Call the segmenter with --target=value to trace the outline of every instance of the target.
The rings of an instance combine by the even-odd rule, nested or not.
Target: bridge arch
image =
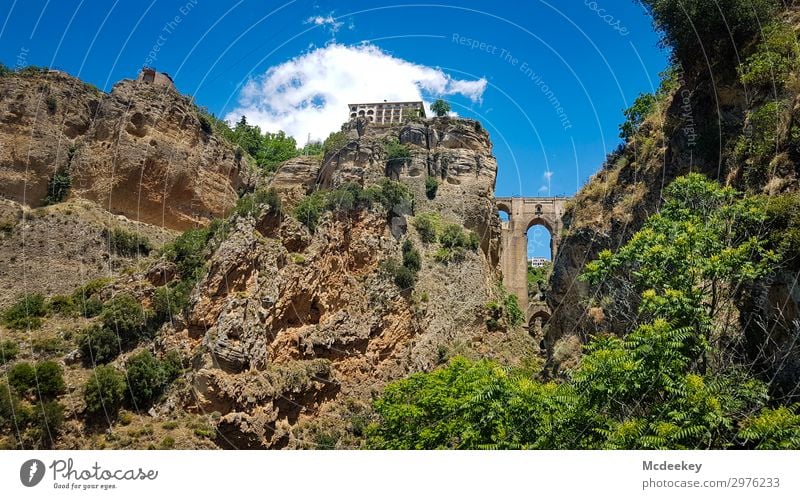
[[[562,220],[567,197],[543,197],[521,198],[495,198],[495,205],[499,211],[506,212],[509,216],[508,222],[503,222],[500,261],[504,285],[509,292],[516,295],[523,310],[527,311],[529,307],[527,276],[528,252],[528,230],[535,225],[543,226],[551,235],[551,253],[553,262],[557,257],[563,224]],[[526,315],[529,320],[533,317],[531,312]],[[549,309],[546,316],[549,320]],[[542,314],[536,317],[542,319]]]

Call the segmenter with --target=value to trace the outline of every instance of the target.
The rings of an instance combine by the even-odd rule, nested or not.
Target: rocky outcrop
[[[512,362],[533,354],[535,345],[523,330],[487,331],[486,302],[497,298],[498,273],[485,251],[467,252],[463,261],[444,264],[433,259],[439,245],[423,243],[410,222],[405,224],[406,234],[392,234],[392,218],[408,218],[411,214],[388,214],[382,205],[370,209],[326,213],[313,234],[288,215],[267,210],[254,217],[239,217],[208,262],[208,273],[195,288],[186,320],[159,335],[160,349],[178,349],[193,360],[190,389],[182,394],[181,405],[191,412],[219,414],[217,444],[225,448],[318,447],[327,435],[340,435],[355,413],[366,408],[387,382],[436,367],[451,355],[491,356]],[[491,233],[496,215],[491,200],[496,168],[488,136],[472,122],[463,120],[436,120],[399,127],[346,129],[352,135],[344,149],[327,155],[318,169],[306,158],[289,161],[279,169],[270,184],[287,197],[313,185],[334,188],[348,181],[370,186],[393,174],[416,194],[414,213],[438,211],[444,219]],[[421,253],[422,266],[413,289],[399,289],[384,263],[402,259],[401,245],[408,238]],[[411,154],[393,171],[383,148],[391,138],[409,144]],[[426,199],[424,181],[431,174],[443,181],[434,200]]]
[[[195,104],[171,88],[127,80],[117,83],[109,95],[63,73],[52,71],[0,76],[0,174],[0,196],[33,207],[41,206],[47,197],[48,181],[56,172],[67,172],[71,178],[72,195],[89,199],[115,214],[120,214],[134,220],[174,229],[184,229],[224,215],[235,204],[238,193],[249,180],[249,168],[234,147],[203,127]]]

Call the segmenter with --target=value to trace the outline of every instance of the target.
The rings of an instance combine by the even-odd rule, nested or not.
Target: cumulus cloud
[[[339,130],[342,123],[348,119],[349,113],[347,105],[351,103],[391,101],[424,101],[428,99],[460,94],[475,102],[480,102],[487,85],[486,79],[470,80],[456,79],[437,68],[416,64],[393,56],[370,44],[351,46],[332,43],[270,68],[261,76],[247,82],[240,93],[238,106],[224,117],[234,123],[244,114],[250,123],[257,124],[265,131],[283,130],[303,144],[310,133],[311,140],[323,140],[331,132]]]

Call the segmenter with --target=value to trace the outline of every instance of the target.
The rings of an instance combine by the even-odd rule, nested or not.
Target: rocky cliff
[[[716,61],[713,73],[691,61],[676,61],[657,98],[656,105],[625,144],[608,156],[606,163],[577,194],[564,220],[567,226],[551,279],[548,301],[554,313],[548,325],[547,344],[550,360],[556,372],[560,365],[573,365],[580,353],[574,346],[576,337],[584,342],[591,335],[609,331],[624,332],[626,326],[609,320],[586,283],[578,279],[585,266],[604,249],[614,250],[624,244],[661,205],[663,191],[676,177],[691,172],[700,172],[751,196],[763,196],[767,199],[798,192],[800,173],[796,128],[800,114],[796,71],[786,75],[786,81],[771,80],[763,87],[741,83],[735,59]],[[782,263],[770,277],[739,291],[738,313],[745,361],[770,381],[777,395],[794,393],[800,377],[800,349],[796,340],[800,326],[796,321],[800,307],[796,287],[798,272],[796,260]],[[796,34],[800,25],[797,8],[793,7],[780,15],[777,22]],[[749,42],[746,52],[758,58],[758,40]],[[752,151],[760,147],[767,151],[758,158]]]
[[[288,204],[315,189],[333,189],[352,182],[367,187],[389,177],[406,185],[415,194],[413,212],[389,216],[379,208],[326,214],[313,233],[288,214],[263,209],[256,216],[236,217],[231,231],[210,258],[207,275],[195,286],[186,320],[158,334],[161,349],[180,349],[194,364],[189,389],[176,394],[158,410],[165,414],[177,410],[216,415],[219,446],[230,448],[354,446],[372,397],[389,381],[435,367],[454,354],[497,357],[513,362],[533,353],[532,342],[522,330],[487,331],[486,304],[498,298],[498,275],[494,261],[499,221],[491,201],[497,167],[487,133],[474,121],[439,119],[392,127],[374,127],[362,122],[345,125],[343,146],[318,159],[296,158],[283,165],[270,182]],[[466,253],[462,261],[441,264],[434,258],[438,245],[424,243],[411,222],[417,214],[436,212],[445,221],[470,228],[483,236],[483,249]],[[402,259],[401,245],[408,239],[421,253],[422,268],[412,289],[399,288],[383,268],[386,261]],[[386,147],[392,142],[408,146],[408,157],[387,160]],[[425,180],[430,175],[441,183],[433,200],[426,197]]]
[[[50,179],[58,174],[68,176],[71,184],[71,195],[91,199],[109,211],[137,221],[173,229],[183,229],[208,222],[211,218],[224,216],[234,204],[249,175],[247,164],[234,147],[214,135],[209,126],[203,126],[198,109],[189,99],[177,93],[174,88],[127,80],[117,83],[109,95],[59,71],[27,70],[0,76],[0,192],[0,196],[31,207],[45,205]]]

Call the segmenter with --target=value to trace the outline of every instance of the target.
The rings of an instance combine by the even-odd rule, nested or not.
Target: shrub
[[[791,26],[781,23],[774,23],[765,27],[762,34],[762,40],[755,51],[739,68],[740,79],[745,85],[769,86],[773,85],[782,86],[786,81],[791,71],[796,67],[799,55],[796,36]]]
[[[394,281],[397,286],[403,290],[409,289],[413,287],[416,281],[416,272],[404,266],[396,266],[394,274]]]
[[[71,185],[71,178],[68,168],[59,168],[49,180],[47,190],[47,195],[44,201],[46,205],[56,204],[62,202],[68,195]]]
[[[338,132],[333,132],[327,137],[323,143],[323,149],[325,154],[336,153],[343,148],[348,144],[347,136],[345,132],[340,131]]]
[[[427,176],[426,179],[425,186],[426,194],[427,198],[431,200],[435,199],[438,190],[439,184],[438,180],[432,176]]]
[[[128,359],[126,366],[126,371],[128,383],[128,398],[133,407],[140,409],[149,407],[163,392],[168,385],[179,375],[181,370],[180,359],[176,352],[171,352],[162,360],[158,360],[148,351],[144,351]]]
[[[48,300],[47,307],[50,313],[68,316],[74,314],[77,309],[75,302],[72,296],[68,295],[55,295]]]
[[[5,340],[0,342],[0,366],[12,361],[17,357],[19,351],[18,346],[14,341],[10,340]]]
[[[17,393],[24,395],[35,391],[36,387],[36,370],[32,364],[25,362],[20,362],[11,367],[7,374],[7,378],[9,385],[15,389]]]
[[[106,303],[99,317],[105,328],[116,333],[124,345],[132,344],[149,334],[150,315],[135,298],[127,294],[118,294]]]
[[[242,196],[237,202],[234,213],[240,216],[256,216],[266,204],[271,212],[279,212],[282,205],[280,198],[277,192],[273,187],[269,189],[260,189],[253,193]]]
[[[79,341],[79,350],[81,353],[84,365],[91,367],[100,364],[104,364],[112,360],[118,356],[122,347],[120,339],[116,333],[108,329],[98,326],[92,326],[84,330],[83,334]]]
[[[388,162],[405,162],[410,159],[411,152],[408,146],[400,143],[395,139],[391,139],[386,144],[386,153]]]
[[[57,101],[55,97],[49,94],[45,100],[45,102],[48,109],[48,110],[51,114],[55,112],[57,108]]]
[[[463,230],[462,227],[456,224],[448,224],[443,231],[439,239],[442,246],[450,249],[467,247],[468,243],[468,237]]]
[[[435,243],[437,240],[437,234],[439,231],[439,226],[441,222],[439,215],[435,213],[424,213],[414,217],[413,224],[419,235],[421,240],[425,243]]]
[[[402,250],[403,258],[403,266],[414,272],[418,272],[421,268],[421,257],[419,252],[415,250],[411,241],[407,239],[403,244]]]
[[[400,214],[410,210],[413,203],[413,195],[406,185],[400,182],[387,179],[383,179],[379,184],[380,191],[379,200],[389,212]]]
[[[36,413],[34,431],[37,437],[36,439],[38,444],[45,448],[52,448],[56,439],[62,428],[64,419],[64,409],[62,405],[55,401],[45,401],[37,404],[35,409]]]
[[[208,243],[215,234],[210,228],[188,229],[172,242],[164,246],[162,254],[165,258],[175,263],[179,274],[184,279],[194,279],[196,276],[205,265],[208,247]]]
[[[3,314],[3,321],[6,326],[13,329],[35,329],[41,326],[41,322],[47,311],[44,298],[41,294],[36,293],[21,296],[16,303],[6,310]]]
[[[121,256],[132,257],[140,255],[148,255],[153,248],[150,242],[145,236],[135,233],[130,232],[120,228],[115,228],[111,230],[104,229],[102,234],[108,241],[110,250],[116,254]]]
[[[519,326],[524,323],[525,316],[524,312],[521,310],[517,296],[506,292],[504,300],[505,315],[510,325],[515,326]]]
[[[31,342],[31,347],[34,353],[41,354],[52,355],[60,353],[66,349],[64,343],[58,336],[49,336],[45,337],[40,337],[34,338]]]
[[[62,393],[65,389],[65,384],[63,378],[63,370],[60,365],[52,361],[44,361],[36,364],[35,368],[35,373],[37,385],[36,386],[39,398],[45,398],[54,397]]]
[[[109,366],[99,366],[94,369],[87,383],[84,388],[84,399],[86,406],[86,412],[89,417],[104,417],[108,421],[114,418],[117,414],[122,404],[126,390],[125,377],[116,369]]]
[[[306,226],[312,232],[314,232],[326,205],[325,193],[321,191],[316,191],[301,200],[295,208],[293,212],[295,218]]]
[[[191,290],[191,283],[184,281],[177,281],[164,286],[162,286],[156,289],[152,297],[152,303],[156,324],[162,324],[168,321],[172,321],[173,317],[180,315],[187,307]]]
[[[635,100],[631,107],[624,111],[624,114],[627,119],[625,123],[620,126],[620,137],[626,141],[635,135],[643,121],[652,113],[657,102],[656,95],[649,94],[640,94]]]

